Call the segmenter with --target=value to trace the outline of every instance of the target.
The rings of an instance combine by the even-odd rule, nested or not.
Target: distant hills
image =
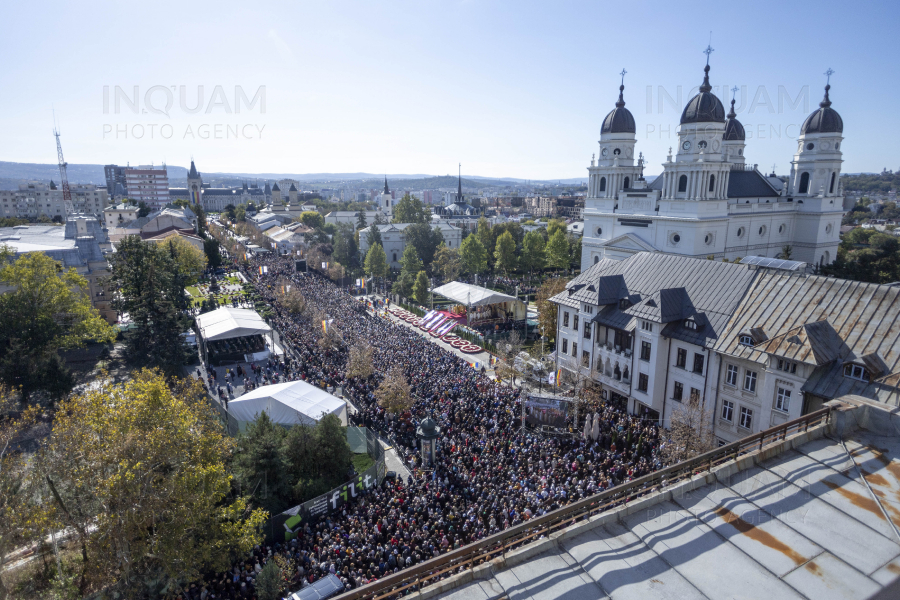
[[[216,186],[239,185],[241,181],[253,182],[259,180],[261,185],[264,181],[291,179],[312,183],[325,187],[337,186],[351,182],[363,187],[382,187],[384,175],[359,172],[347,173],[208,173],[201,170],[204,180]],[[57,164],[21,163],[0,161],[0,189],[16,189],[19,183],[30,181],[59,181],[59,172]],[[525,183],[548,186],[569,186],[583,184],[586,178],[574,178],[543,181],[512,178],[490,178],[471,175],[463,178],[463,186],[469,189],[481,189],[487,187],[514,187]],[[457,187],[457,178],[453,175],[437,176],[425,174],[386,174],[392,188],[401,180],[400,188],[413,190]],[[105,185],[103,165],[70,163],[66,169],[70,183],[90,183]],[[170,183],[174,187],[186,184],[187,168],[167,164]]]

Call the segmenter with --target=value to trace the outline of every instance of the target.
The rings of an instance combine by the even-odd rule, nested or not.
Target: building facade
[[[17,190],[0,190],[0,216],[28,219],[35,219],[46,217],[61,223],[65,221],[68,216],[76,214],[86,214],[98,217],[108,205],[109,197],[106,189],[92,184],[76,184],[70,186],[72,201],[72,213],[67,212],[62,191],[52,181],[50,184],[38,183],[20,184]]]
[[[392,223],[378,226],[389,267],[396,270],[401,268],[400,260],[407,245],[407,240],[404,230],[412,224],[407,223],[401,224]],[[441,223],[437,224],[428,224],[433,228],[437,228],[440,232],[447,247],[458,249],[462,241],[462,229],[448,223]],[[368,239],[368,234],[375,225],[371,225],[359,231],[359,250],[364,257],[369,250]]]
[[[144,202],[153,210],[161,209],[170,202],[168,177],[166,168],[163,164],[161,168],[151,166],[125,167],[125,189],[128,198],[139,203]]]
[[[614,109],[603,119],[598,157],[591,159],[587,197],[584,209],[585,230],[582,259],[582,270],[604,258],[621,259],[640,251],[663,252],[688,256],[732,259],[749,255],[775,257],[791,247],[791,258],[811,264],[829,264],[835,259],[839,242],[839,226],[845,209],[840,180],[843,122],[831,105],[828,85],[819,107],[803,122],[788,178],[766,175],[745,161],[746,137],[742,124],[737,120],[733,100],[728,114],[720,100],[711,92],[708,63],[699,93],[688,102],[681,116],[676,153],[667,155],[662,173],[648,185],[643,176],[644,159],[636,150],[636,121],[625,106],[623,84]]]

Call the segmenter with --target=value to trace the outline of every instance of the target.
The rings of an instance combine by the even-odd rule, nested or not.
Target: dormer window
[[[686,319],[684,322],[684,326],[689,329],[693,330],[697,330],[698,327],[696,321],[695,321],[691,319]]]
[[[739,343],[742,345],[746,346],[751,347],[754,345],[753,340],[750,335],[741,335],[739,339]]]
[[[631,307],[631,302],[626,298],[624,298],[619,300],[619,309],[621,310],[625,310]]]
[[[852,364],[846,364],[844,368],[844,376],[850,378],[866,382],[870,381],[870,375],[867,369],[860,365]]]

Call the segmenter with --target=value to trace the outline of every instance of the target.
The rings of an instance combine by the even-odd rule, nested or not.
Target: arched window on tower
[[[710,174],[708,190],[710,192],[714,192],[715,186],[715,176]]]
[[[797,193],[803,194],[808,193],[809,185],[809,180],[810,176],[808,172],[803,172],[800,179],[799,192]]]
[[[687,176],[685,175],[681,175],[679,179],[678,188],[678,192],[686,192],[687,188]]]
[[[836,172],[833,172],[831,178],[829,190],[829,193],[834,193],[835,184],[836,178]]]
[[[606,179],[605,177],[601,177],[600,182],[599,191],[602,192],[606,191]]]
[[[629,189],[630,187],[630,179],[629,177],[625,177],[624,182],[624,189]]]

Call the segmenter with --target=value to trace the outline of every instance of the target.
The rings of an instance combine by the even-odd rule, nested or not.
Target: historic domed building
[[[663,173],[648,185],[643,176],[644,157],[636,154],[636,123],[624,100],[624,71],[615,108],[602,120],[598,158],[592,158],[585,206],[582,270],[603,258],[622,259],[642,250],[717,259],[753,256],[779,257],[789,245],[791,259],[812,264],[828,264],[836,258],[840,224],[845,208],[840,184],[842,120],[829,99],[830,85],[826,85],[824,100],[802,125],[788,180],[760,172],[755,165],[745,163],[746,132],[735,114],[733,98],[728,114],[721,100],[711,91],[708,59],[698,93],[685,106],[680,119],[677,150],[673,157],[671,148],[663,166]]]

